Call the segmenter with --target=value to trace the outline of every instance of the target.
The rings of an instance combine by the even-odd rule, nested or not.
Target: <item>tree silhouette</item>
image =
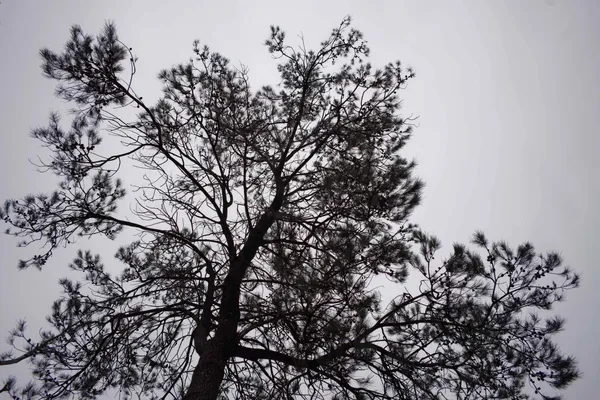
[[[447,260],[433,260],[441,242],[407,221],[419,201],[422,183],[411,175],[415,164],[398,155],[411,133],[411,119],[399,117],[399,92],[415,74],[396,61],[376,70],[368,63],[369,47],[347,17],[315,51],[286,45],[284,31],[274,26],[265,46],[278,62],[280,85],[251,90],[246,69],[230,67],[227,59],[195,42],[192,60],[159,73],[165,95],[152,107],[132,88],[137,61],[110,23],[96,39],[75,26],[62,54],[42,49],[43,73],[58,82],[57,96],[76,105],[70,129],[62,130],[58,115],[52,113],[48,126],[33,130],[32,135],[46,146],[51,157],[42,165],[61,179],[56,192],[6,201],[1,215],[24,246],[38,241],[45,245],[40,253],[20,262],[20,268],[44,267],[55,249],[75,242],[78,237],[105,236],[113,240],[124,228],[139,233],[138,239],[120,248],[115,257],[124,267],[116,277],[105,271],[99,255],[81,249],[70,266],[83,280],[61,279],[62,295],[52,306],[48,329],[38,338],[29,337],[22,321],[11,334],[12,351],[1,355],[0,366],[30,360],[35,382],[20,388],[11,377],[1,389],[16,398],[95,398],[118,390],[123,397],[204,399],[520,399],[551,388],[562,389],[579,376],[573,357],[563,356],[549,338],[564,325],[559,317],[540,318],[533,311],[550,309],[566,290],[577,286],[578,276],[562,266],[558,254],[539,255],[528,242],[512,250],[505,242],[490,243],[481,232],[474,235],[475,252],[456,244]],[[117,175],[122,165],[142,167],[130,195]],[[390,303],[383,303],[373,277],[387,277],[386,292],[396,295]],[[133,203],[131,214],[117,209],[117,203]],[[107,146],[103,138],[118,138]]]

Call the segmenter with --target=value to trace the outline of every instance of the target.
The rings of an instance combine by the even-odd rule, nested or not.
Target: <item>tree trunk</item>
[[[237,326],[240,316],[239,304],[240,288],[244,275],[259,247],[265,234],[275,220],[275,213],[280,209],[283,199],[283,194],[279,191],[273,201],[270,208],[263,214],[250,234],[244,246],[234,261],[224,281],[218,327],[213,338],[207,342],[193,373],[191,382],[182,400],[216,400],[219,394],[220,386],[224,376],[224,372],[228,359],[233,356],[237,344]]]
[[[206,346],[194,370],[191,382],[182,400],[216,400],[218,396],[221,383],[224,375],[224,371],[229,355],[229,348],[234,346],[226,344],[226,341],[215,336],[206,343]]]

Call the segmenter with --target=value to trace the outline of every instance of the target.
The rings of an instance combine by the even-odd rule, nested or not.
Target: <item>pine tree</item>
[[[399,92],[415,74],[396,61],[376,70],[368,61],[369,47],[347,17],[315,51],[288,45],[280,27],[272,27],[266,46],[278,63],[280,85],[251,90],[247,69],[232,67],[226,58],[195,42],[192,60],[159,73],[165,93],[155,105],[146,104],[133,88],[137,62],[132,50],[120,41],[111,23],[94,39],[75,25],[63,53],[41,50],[44,74],[58,82],[57,96],[76,105],[70,128],[65,131],[57,114],[52,114],[48,125],[31,133],[47,147],[49,157],[43,166],[61,179],[55,192],[6,201],[0,215],[24,245],[40,241],[46,245],[41,253],[20,262],[20,268],[45,267],[56,248],[93,236],[115,239],[124,228],[140,235],[136,240],[121,247],[115,255],[123,270],[114,277],[105,270],[99,255],[80,249],[71,265],[74,279],[61,279],[62,295],[52,306],[47,330],[31,338],[21,322],[9,340],[17,350],[2,354],[0,366],[30,360],[35,382],[20,388],[12,378],[1,389],[16,398],[98,398],[117,389],[124,397],[207,399],[524,399],[530,391],[543,396],[549,388],[561,390],[579,376],[573,357],[562,355],[550,337],[563,327],[563,320],[546,312],[567,290],[578,286],[578,276],[563,266],[557,253],[537,254],[529,242],[512,249],[503,242],[490,243],[480,231],[473,236],[474,251],[457,243],[447,260],[434,260],[441,242],[408,221],[419,201],[423,183],[412,175],[415,164],[399,154],[411,134],[411,120],[400,116]],[[122,164],[139,166],[133,193],[127,194],[118,174]],[[385,276],[395,299],[385,304],[372,280]],[[107,147],[106,137],[119,139]]]

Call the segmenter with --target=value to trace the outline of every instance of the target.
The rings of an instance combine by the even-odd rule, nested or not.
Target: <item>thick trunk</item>
[[[276,212],[280,209],[283,199],[282,193],[278,193],[275,197],[270,208],[259,220],[251,232],[247,241],[233,263],[224,281],[218,327],[213,338],[208,341],[200,356],[200,359],[193,373],[191,382],[182,400],[216,400],[219,394],[220,386],[224,376],[224,372],[228,359],[233,356],[237,344],[237,326],[240,316],[239,304],[240,288],[244,275],[247,269],[259,248],[264,236],[274,221]]]
[[[191,382],[182,400],[216,400],[218,396],[221,383],[224,375],[224,371],[229,353],[228,349],[233,346],[230,343],[228,346],[225,340],[219,340],[215,337],[207,342],[204,350],[193,373]]]

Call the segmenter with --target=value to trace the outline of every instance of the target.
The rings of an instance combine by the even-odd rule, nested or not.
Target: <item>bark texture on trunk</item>
[[[206,346],[194,370],[191,381],[183,400],[216,400],[218,396],[221,383],[224,375],[224,371],[229,353],[227,343],[214,337],[206,343]]]

